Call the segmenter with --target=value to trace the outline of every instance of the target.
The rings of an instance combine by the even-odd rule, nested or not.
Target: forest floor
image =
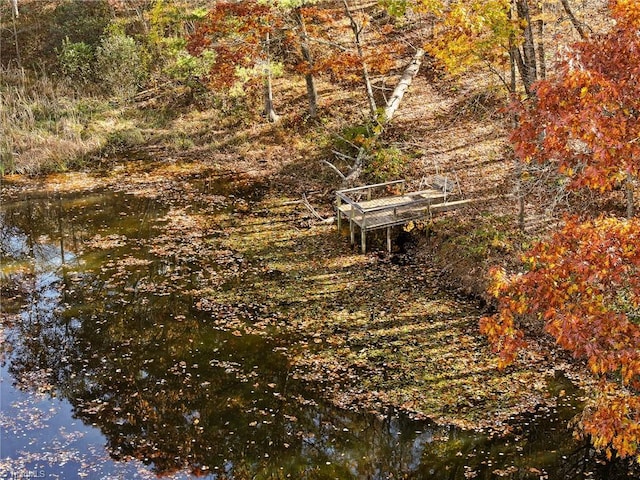
[[[382,412],[392,408],[443,424],[508,433],[513,417],[553,406],[559,393],[553,385],[559,370],[586,386],[580,367],[540,339],[530,337],[530,347],[504,372],[478,329],[479,316],[490,311],[485,293],[489,266],[515,264],[519,251],[534,239],[548,221],[543,210],[528,204],[528,232],[517,231],[511,167],[499,94],[491,87],[478,88],[474,78],[468,84],[439,82],[437,89],[427,74],[417,77],[383,140],[400,151],[406,160],[400,173],[414,187],[437,173],[452,176],[459,184],[458,196],[485,199],[474,206],[417,223],[411,232],[398,229],[393,253],[387,255],[382,238],[372,237],[370,253],[363,255],[349,245],[347,236],[311,214],[302,201],[303,194],[323,218],[333,216],[333,192],[342,186],[340,178],[322,160],[339,165],[332,153],[338,133],[353,125],[352,109],[361,107],[357,95],[330,88],[321,89],[323,115],[332,120],[319,125],[305,121],[303,85],[289,89],[283,97],[280,124],[248,123],[232,116],[224,118],[212,111],[186,110],[161,126],[144,129],[145,143],[137,146],[138,160],[104,157],[99,171],[42,178],[35,188],[60,191],[110,186],[137,195],[157,198],[171,207],[167,234],[158,239],[158,248],[173,252],[203,255],[219,267],[208,271],[209,283],[196,293],[198,308],[211,312],[219,327],[239,334],[269,335],[291,360],[293,374],[318,388],[321,395],[343,408]],[[7,177],[2,195],[8,197],[34,187],[34,180]]]

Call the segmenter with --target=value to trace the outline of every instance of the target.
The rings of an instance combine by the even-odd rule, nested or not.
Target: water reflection
[[[2,473],[43,470],[67,478],[142,478],[154,474],[179,478],[191,475],[218,479],[273,478],[423,478],[446,479],[479,478],[627,478],[623,472],[603,472],[589,449],[571,440],[569,432],[553,425],[559,417],[572,415],[571,404],[557,415],[539,415],[514,438],[500,439],[413,421],[392,412],[380,417],[334,409],[318,400],[312,389],[291,378],[286,359],[277,353],[279,345],[263,337],[219,330],[215,318],[194,308],[195,300],[189,293],[202,284],[216,280],[211,265],[217,246],[213,235],[207,249],[189,253],[188,226],[167,217],[167,210],[154,201],[111,191],[53,198],[35,197],[3,205],[0,220],[4,331],[3,364],[15,388],[3,383]],[[85,440],[82,447],[70,441],[59,447],[57,434],[76,430]],[[42,425],[22,419],[18,406],[29,403]],[[50,438],[45,448],[31,442],[24,430],[38,428],[39,435]],[[104,443],[110,459],[94,454]],[[77,452],[94,449],[89,461]],[[56,449],[56,455],[46,455],[41,448]],[[55,416],[43,414],[57,407]],[[29,391],[31,400],[17,390]]]

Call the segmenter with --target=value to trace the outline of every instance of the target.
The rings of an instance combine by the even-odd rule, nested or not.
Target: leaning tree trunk
[[[567,0],[560,0],[562,5],[572,24],[578,33],[582,40],[586,39],[586,34],[582,24],[575,16]]]
[[[382,126],[390,122],[395,112],[399,106],[404,95],[419,71],[425,52],[423,49],[418,49],[412,60],[403,73],[394,90],[392,95],[385,108]],[[351,170],[346,176],[338,171],[346,183],[351,182],[357,178],[362,171],[366,157],[367,151],[365,147],[360,147]],[[383,129],[378,129],[375,134],[377,136],[383,133]],[[329,164],[333,168],[337,170],[333,165]]]
[[[402,99],[418,72],[425,54],[424,49],[418,49],[411,62],[404,72],[393,92],[384,110],[384,115],[383,122],[386,124],[391,120],[395,112],[399,106]]]
[[[375,119],[377,115],[377,106],[376,104],[368,68],[363,51],[363,47],[362,32],[364,27],[363,25],[359,25],[351,12],[347,2],[347,0],[343,0],[343,4],[345,9],[346,14],[349,19],[351,28],[353,32],[358,56],[362,63],[362,72],[366,90],[369,107],[372,119]]]
[[[294,16],[300,30],[301,52],[303,59],[307,62],[308,66],[305,76],[307,94],[309,105],[309,114],[311,118],[316,118],[318,109],[317,104],[318,102],[317,91],[312,70],[313,68],[313,58],[311,52],[304,19],[300,6],[294,9]]]

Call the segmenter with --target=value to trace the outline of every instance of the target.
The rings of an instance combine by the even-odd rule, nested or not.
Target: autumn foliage
[[[640,463],[640,221],[637,217],[625,220],[602,216],[584,221],[567,217],[564,227],[547,241],[539,242],[522,257],[524,273],[509,275],[502,269],[493,269],[490,293],[498,299],[499,309],[496,315],[482,319],[481,330],[499,353],[501,368],[512,362],[525,342],[524,323],[540,327],[562,347],[586,362],[589,369],[599,380],[597,392],[578,422],[582,434],[589,436],[594,446],[610,456],[633,457]],[[562,62],[558,76],[535,85],[535,95],[519,112],[519,124],[512,137],[518,157],[523,161],[549,162],[571,179],[571,185],[604,191],[638,176],[640,168],[640,65],[637,61],[640,51],[640,8],[636,1],[612,0],[609,7],[616,22],[607,34],[579,43]]]
[[[576,44],[571,52],[560,62],[558,74],[554,78],[536,83],[534,96],[520,109],[520,124],[511,137],[518,157],[524,161],[553,162],[560,172],[570,177],[572,186],[596,189],[603,191],[612,189],[630,176],[637,179],[640,170],[640,61],[640,37],[638,33],[640,26],[640,9],[638,2],[630,0],[611,0],[610,7],[615,23],[608,33]]]
[[[459,73],[472,67],[480,62],[485,62],[493,64],[502,68],[507,66],[509,59],[508,55],[510,39],[518,34],[518,24],[509,17],[510,5],[510,0],[450,1],[445,9],[445,2],[427,2],[427,9],[442,18],[435,26],[434,37],[428,44],[428,49],[433,56],[443,63],[449,72]]]
[[[575,219],[568,219],[564,228],[547,242],[540,242],[522,257],[526,273],[508,276],[501,270],[493,270],[492,294],[499,300],[499,314],[482,320],[481,329],[500,353],[501,367],[512,361],[523,343],[523,333],[515,323],[519,318],[542,323],[544,331],[554,337],[559,345],[586,360],[590,370],[602,380],[600,397],[594,406],[586,410],[581,422],[583,431],[591,436],[596,447],[615,450],[619,456],[638,455],[640,442],[640,315],[640,219],[624,220],[604,217],[582,223]]]
[[[218,2],[210,10],[205,20],[199,23],[193,35],[189,38],[188,45],[189,53],[197,56],[206,51],[212,51],[214,55],[214,63],[209,76],[209,83],[214,87],[222,89],[229,88],[241,80],[243,70],[249,70],[269,62],[265,40],[267,36],[277,26],[277,18],[268,4],[252,1],[244,2]],[[247,85],[259,84],[259,82],[247,82]],[[254,76],[254,80],[260,77]]]
[[[346,20],[343,8],[336,8],[315,6],[302,9],[304,16],[308,20],[307,25],[309,36],[321,47],[314,50],[315,60],[312,70],[314,74],[327,76],[334,82],[347,85],[355,85],[362,81],[362,66],[364,62],[372,73],[379,75],[385,75],[396,66],[396,61],[406,52],[407,47],[393,37],[394,28],[392,24],[377,25],[369,12],[359,10],[352,13],[359,26],[366,34],[366,43],[362,45],[363,49],[363,57],[359,56],[357,51],[353,47],[353,35],[350,25]],[[298,63],[299,67],[305,63]]]

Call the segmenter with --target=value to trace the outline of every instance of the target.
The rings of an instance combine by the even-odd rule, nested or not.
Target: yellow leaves
[[[640,397],[629,392],[615,387],[611,384],[603,385],[603,393],[595,403],[584,412],[580,425],[585,434],[591,436],[593,445],[598,449],[603,451],[610,459],[614,451],[620,457],[637,457],[640,444]]]
[[[579,291],[579,289],[578,285],[574,283],[575,284],[572,284],[568,287],[567,292],[568,295],[572,295],[575,293]]]
[[[507,286],[508,284],[506,271],[502,268],[494,268],[489,272],[492,280],[489,292],[494,298],[499,298],[502,292]]]
[[[423,13],[431,13],[437,15],[441,15],[444,9],[444,4],[442,0],[418,0],[416,3],[416,11]]]
[[[509,10],[509,2],[505,0],[484,0],[471,2],[465,1],[452,2],[449,9],[443,13],[439,23],[435,28],[434,40],[427,47],[430,53],[443,63],[451,73],[458,73],[480,62],[488,62],[496,64],[503,64],[508,58],[504,53],[506,48],[509,44],[510,37],[518,34],[507,14]]]

